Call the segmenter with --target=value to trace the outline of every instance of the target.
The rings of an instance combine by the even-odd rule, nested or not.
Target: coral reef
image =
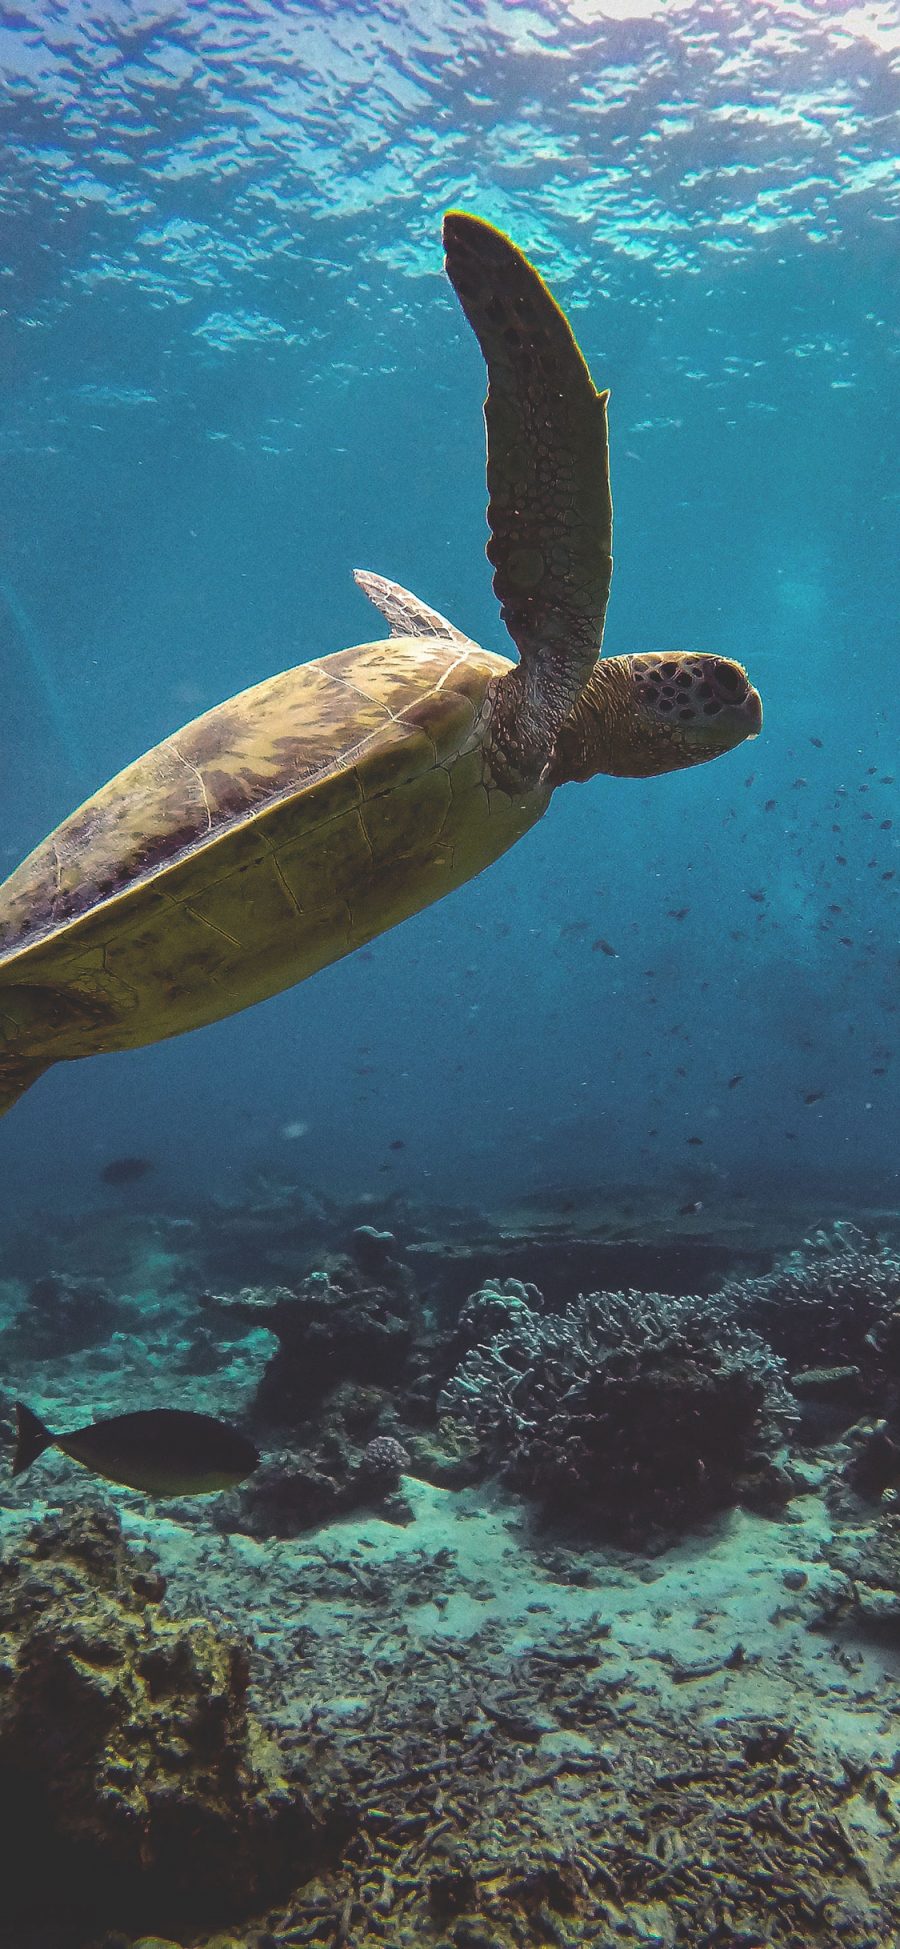
[[[817,1231],[767,1275],[724,1284],[719,1296],[745,1325],[758,1332],[788,1365],[790,1372],[806,1376],[812,1370],[844,1370],[845,1384],[856,1380],[856,1392],[846,1395],[851,1405],[865,1393],[870,1400],[880,1398],[900,1380],[900,1254],[888,1244],[868,1237],[848,1222],[839,1222],[830,1229]]]
[[[104,1281],[51,1272],[31,1282],[24,1304],[1,1336],[4,1358],[9,1361],[28,1360],[43,1361],[108,1341],[114,1332],[128,1323],[128,1311],[123,1302],[114,1297]]]
[[[367,1445],[360,1460],[358,1472],[363,1481],[375,1488],[396,1488],[402,1473],[409,1469],[411,1461],[409,1451],[394,1437],[383,1435],[373,1438]]]
[[[551,1508],[565,1510],[608,1533],[630,1537],[657,1526],[676,1527],[737,1499],[776,1499],[781,1488],[773,1460],[793,1413],[782,1364],[757,1334],[738,1324],[731,1308],[717,1299],[631,1292],[587,1295],[558,1315],[542,1314],[517,1301],[511,1322],[466,1356],[442,1394],[440,1406],[472,1428],[507,1478]]]
[[[508,1328],[514,1328],[523,1316],[545,1311],[544,1298],[536,1285],[511,1278],[504,1279],[492,1278],[468,1296],[460,1310],[454,1334],[454,1347],[458,1354],[479,1344]]]
[[[247,1287],[234,1294],[204,1294],[200,1304],[210,1314],[228,1315],[273,1332],[279,1346],[263,1377],[255,1408],[262,1423],[295,1431],[320,1408],[323,1400],[336,1385],[349,1379],[362,1384],[396,1387],[402,1380],[414,1338],[406,1269],[398,1267],[391,1283],[373,1284],[351,1258],[335,1257],[304,1279],[297,1289]]]
[[[27,1540],[0,1562],[0,1826],[4,1843],[4,1926],[45,1924],[49,1936],[61,1916],[72,1926],[157,1927],[163,1933],[245,1912],[295,1881],[329,1841],[329,1825],[282,1776],[279,1752],[248,1708],[249,1647],[198,1617],[176,1622],[160,1609],[166,1585],[149,1560],[138,1559],[124,1548],[118,1519],[108,1510],[86,1507],[33,1530]]]

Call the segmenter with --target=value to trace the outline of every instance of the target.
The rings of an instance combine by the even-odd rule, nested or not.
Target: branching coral
[[[876,1391],[881,1381],[900,1375],[900,1255],[888,1245],[868,1238],[850,1223],[837,1223],[829,1232],[819,1231],[766,1276],[724,1285],[719,1296],[743,1323],[757,1331],[788,1364],[790,1371],[857,1365]]]
[[[632,1292],[584,1295],[558,1316],[518,1307],[513,1321],[467,1355],[441,1395],[441,1409],[470,1425],[509,1480],[550,1504],[565,1506],[589,1522],[626,1537],[655,1526],[671,1527],[731,1501],[771,1473],[772,1458],[792,1414],[783,1365],[757,1334],[739,1325],[731,1308],[717,1299]]]

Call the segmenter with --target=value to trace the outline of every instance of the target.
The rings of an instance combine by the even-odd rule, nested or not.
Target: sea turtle
[[[711,759],[761,730],[761,701],[736,661],[688,652],[599,657],[611,571],[611,504],[608,479],[607,394],[597,392],[566,319],[531,264],[505,234],[473,215],[452,211],[443,220],[447,273],[482,348],[489,374],[485,410],[492,580],[519,662],[485,650],[400,586],[362,571],[355,578],[390,624],[390,637],[316,659],[259,683],[168,737],[97,792],[30,855],[0,890],[0,1113],[54,1062],[144,1045],[211,1023],[300,981],[445,895],[498,858],[543,815],[558,785],[602,773],[643,778]]]

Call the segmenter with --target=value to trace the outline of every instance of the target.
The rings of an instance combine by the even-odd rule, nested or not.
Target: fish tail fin
[[[55,1438],[39,1417],[22,1402],[17,1401],[15,1405],[17,1424],[17,1442],[12,1468],[13,1477],[20,1474],[28,1468],[46,1448],[53,1445]]]
[[[4,1116],[50,1065],[46,1060],[34,1060],[11,1054],[0,1055],[0,1117]]]

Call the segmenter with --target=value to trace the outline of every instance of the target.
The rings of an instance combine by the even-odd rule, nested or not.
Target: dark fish
[[[803,1101],[805,1105],[810,1105],[824,1098],[825,1094],[824,1090],[818,1090],[803,1093]]]
[[[684,1203],[677,1208],[677,1215],[695,1215],[703,1209],[702,1200],[698,1199]]]
[[[668,917],[681,921],[686,917],[691,909],[687,906],[674,910],[667,910]]]
[[[17,1442],[12,1471],[15,1476],[27,1469],[46,1448],[54,1446],[71,1459],[108,1480],[154,1496],[205,1494],[235,1486],[256,1468],[261,1457],[253,1444],[238,1430],[207,1415],[174,1410],[154,1410],[131,1413],[90,1424],[67,1435],[55,1436],[25,1404],[16,1402]]]
[[[389,1143],[388,1148],[392,1151],[399,1152],[406,1148],[405,1140],[397,1138]]]
[[[601,951],[606,955],[616,958],[618,951],[605,939],[599,937],[592,943],[592,952]]]
[[[729,1079],[727,1086],[729,1089],[733,1089],[741,1083],[743,1079],[743,1073],[737,1073]]]
[[[749,892],[749,898],[758,904],[764,903],[767,897],[765,890],[754,890]]]
[[[695,1146],[703,1146],[703,1139],[695,1135],[689,1137],[686,1141],[688,1145]]]
[[[765,802],[764,809],[766,813],[770,812],[776,808],[777,801],[772,797]]]
[[[125,1184],[135,1182],[155,1168],[152,1160],[137,1156],[127,1155],[113,1160],[103,1168],[99,1175],[104,1182],[113,1185]]]
[[[810,736],[809,741],[816,749],[823,749],[823,741],[818,737],[814,736]]]

